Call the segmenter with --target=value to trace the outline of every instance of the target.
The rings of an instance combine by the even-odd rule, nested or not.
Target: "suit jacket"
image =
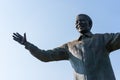
[[[59,47],[49,50],[42,50],[37,47],[34,45],[28,42],[26,42],[25,47],[27,49],[31,52],[31,54],[40,60],[45,62],[52,61],[65,60],[69,60],[74,70],[75,74],[75,80],[115,80],[114,72],[113,71],[110,60],[109,56],[110,52],[111,52],[120,48],[120,33],[113,33],[97,34],[93,34],[90,32],[85,35],[81,35],[79,39],[66,43],[63,45]]]

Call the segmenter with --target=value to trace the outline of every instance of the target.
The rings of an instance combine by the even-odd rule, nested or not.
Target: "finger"
[[[12,34],[16,37],[22,38],[22,36],[18,33],[14,33]]]
[[[13,33],[13,36],[20,39],[21,38],[23,37],[20,37],[17,33]]]
[[[23,38],[23,36],[18,33],[16,33],[18,37]]]
[[[18,43],[23,44],[20,38],[18,36],[18,38],[13,36],[13,39],[18,42]]]
[[[16,38],[16,36],[14,35],[11,36],[14,38]]]
[[[26,33],[24,33],[24,38],[26,42]]]
[[[18,37],[16,33],[13,33],[14,36]]]
[[[24,38],[26,38],[26,33],[24,33]]]
[[[13,39],[18,42],[20,42],[20,39],[18,37],[14,36],[13,35]]]

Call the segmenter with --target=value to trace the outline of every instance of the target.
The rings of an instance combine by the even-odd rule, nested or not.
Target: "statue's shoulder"
[[[94,38],[102,38],[103,39],[104,38],[105,39],[114,37],[118,35],[120,35],[120,33],[96,33],[95,35],[94,33]]]
[[[70,45],[74,44],[78,42],[78,39],[70,41],[66,44]]]
[[[102,36],[109,35],[111,33],[96,33],[92,35],[95,36],[99,36],[97,37]]]
[[[114,33],[96,33],[94,34],[92,35],[107,35],[116,34]]]

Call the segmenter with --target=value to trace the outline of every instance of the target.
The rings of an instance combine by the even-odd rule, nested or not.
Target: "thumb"
[[[24,41],[27,41],[26,37],[26,33],[24,33]]]

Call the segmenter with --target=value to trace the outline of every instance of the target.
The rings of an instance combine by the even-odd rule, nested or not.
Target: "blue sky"
[[[73,80],[73,70],[69,61],[57,61],[46,63],[42,62],[35,58],[21,45],[14,41],[13,41],[12,37],[12,33],[14,32],[18,32],[22,35],[25,31],[27,35],[27,40],[32,43],[39,47],[41,49],[45,49],[45,50],[54,48],[60,46],[65,43],[73,40],[78,38],[80,34],[76,31],[75,26],[75,18],[77,14],[83,13],[87,14],[91,17],[93,21],[93,25],[92,32],[95,33],[104,33],[108,32],[109,33],[114,32],[112,33],[120,32],[120,4],[119,6],[120,1],[118,0],[94,0],[90,1],[86,0],[0,0],[0,32],[1,36],[0,41],[1,46],[0,47],[1,52],[0,53],[0,64],[1,62],[0,71],[0,80]],[[119,80],[120,76],[120,51],[119,50],[112,52],[110,55],[111,61],[114,71],[117,80]]]

